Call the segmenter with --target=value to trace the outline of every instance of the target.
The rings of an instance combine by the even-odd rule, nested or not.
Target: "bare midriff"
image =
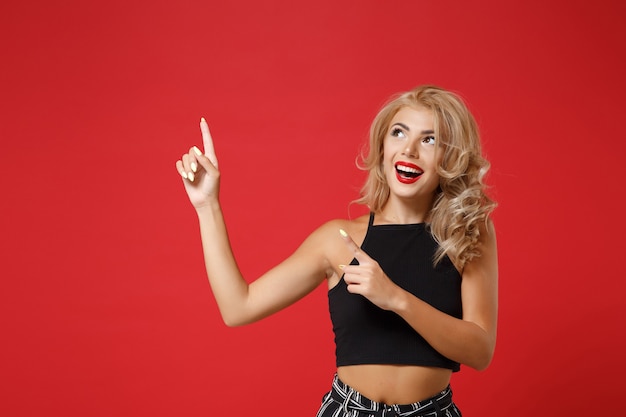
[[[430,398],[446,388],[449,384],[452,374],[451,370],[441,368],[401,365],[384,365],[374,364],[372,365],[362,365],[342,366],[337,369],[338,376],[341,381],[371,400],[387,404],[409,404]]]

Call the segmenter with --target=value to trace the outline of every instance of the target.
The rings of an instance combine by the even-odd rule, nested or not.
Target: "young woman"
[[[325,395],[317,416],[460,416],[449,386],[451,376],[462,364],[481,370],[489,365],[495,348],[497,317],[497,254],[495,232],[489,215],[496,205],[485,193],[483,179],[490,165],[482,156],[476,123],[462,100],[455,94],[434,86],[423,86],[395,97],[382,108],[371,126],[369,150],[362,164],[369,174],[359,202],[367,205],[372,213],[353,220],[332,220],[315,230],[291,256],[250,284],[241,275],[231,249],[219,202],[219,168],[208,127],[203,118],[200,124],[204,145],[204,154],[195,146],[175,164],[198,216],[208,277],[224,321],[229,326],[243,325],[263,318],[297,301],[326,280],[329,290],[329,308],[335,334],[337,371],[330,392]]]

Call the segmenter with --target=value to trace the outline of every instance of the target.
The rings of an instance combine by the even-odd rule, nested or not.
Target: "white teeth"
[[[399,171],[405,172],[408,173],[418,174],[422,173],[422,172],[416,169],[402,165],[396,165],[396,169]]]

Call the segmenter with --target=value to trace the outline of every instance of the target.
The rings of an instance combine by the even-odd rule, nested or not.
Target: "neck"
[[[432,200],[430,200],[426,203],[422,202],[421,203],[411,202],[411,204],[399,199],[390,198],[382,208],[378,214],[380,219],[381,220],[387,223],[402,224],[408,224],[421,223],[429,221],[429,216],[432,205]]]

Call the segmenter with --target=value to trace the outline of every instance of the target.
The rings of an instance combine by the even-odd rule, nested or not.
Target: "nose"
[[[418,151],[417,140],[415,139],[409,139],[406,143],[405,149],[402,151],[403,155],[408,156],[413,158],[417,158],[419,155]]]

